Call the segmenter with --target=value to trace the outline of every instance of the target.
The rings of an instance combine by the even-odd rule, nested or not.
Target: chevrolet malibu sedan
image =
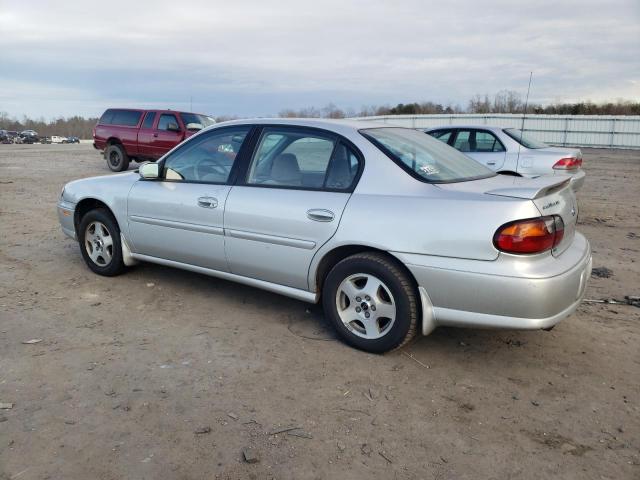
[[[447,126],[428,129],[425,132],[460,151],[489,168],[499,173],[533,178],[543,175],[570,175],[572,188],[576,191],[583,185],[585,178],[585,173],[582,169],[582,152],[577,148],[553,147],[532,138],[518,129],[486,126]]]
[[[566,177],[522,178],[498,175],[443,143],[419,131],[364,122],[300,119],[264,119],[226,122],[202,130],[155,162],[142,165],[139,171],[72,181],[63,188],[57,209],[63,232],[78,241],[84,261],[94,273],[114,277],[141,260],[176,267],[253,286],[312,303],[322,302],[325,314],[343,340],[356,348],[379,353],[402,347],[419,332],[426,335],[439,325],[520,329],[548,329],[573,312],[582,299],[591,270],[591,250],[586,238],[575,230],[577,214],[575,197]]]

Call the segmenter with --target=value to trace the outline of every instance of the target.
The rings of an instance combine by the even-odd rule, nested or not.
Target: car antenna
[[[522,139],[524,134],[524,127],[526,114],[527,112],[529,95],[532,79],[532,72],[530,72],[530,76],[529,81],[527,93],[525,101],[524,110],[522,119],[522,123],[520,131],[521,131],[520,136],[520,140],[518,143],[518,153],[516,163],[516,172],[519,165],[519,159]]]

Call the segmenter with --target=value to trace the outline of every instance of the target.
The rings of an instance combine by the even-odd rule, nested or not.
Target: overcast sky
[[[331,102],[345,108],[428,100],[465,106],[472,95],[511,89],[525,94],[530,70],[534,72],[531,99],[537,102],[624,99],[640,100],[640,0],[574,1],[462,1],[365,0],[310,1],[194,0],[164,2],[67,0],[63,2],[0,0],[0,110],[12,115],[50,118],[61,115],[98,116],[108,106],[131,106],[188,109],[193,97],[193,110],[214,115],[274,115],[284,108],[321,107]]]

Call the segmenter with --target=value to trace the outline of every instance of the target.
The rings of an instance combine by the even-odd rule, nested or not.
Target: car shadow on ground
[[[307,340],[340,341],[333,328],[325,317],[321,304],[311,304],[242,284],[188,271],[147,263],[141,263],[124,275],[131,281],[144,285],[149,282],[162,286],[166,290],[209,299],[214,305],[217,298],[224,299],[225,305],[233,310],[246,308],[272,317],[283,324],[291,334]],[[443,327],[439,327],[425,338],[419,331],[416,340],[409,344],[403,351],[409,351],[417,356],[426,355],[447,355],[462,356],[487,354],[493,357],[500,351],[512,351],[530,345],[542,346],[553,337],[544,331],[499,330]],[[482,362],[483,358],[479,356],[475,360]]]

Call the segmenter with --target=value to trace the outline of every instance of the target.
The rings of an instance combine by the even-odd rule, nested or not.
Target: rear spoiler
[[[487,191],[484,193],[491,195],[527,199],[533,200],[553,193],[561,190],[569,185],[571,179],[567,176],[542,176],[532,179],[519,177],[515,177],[513,186],[499,188]]]

